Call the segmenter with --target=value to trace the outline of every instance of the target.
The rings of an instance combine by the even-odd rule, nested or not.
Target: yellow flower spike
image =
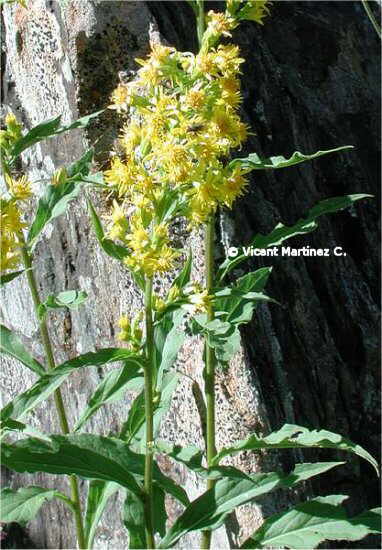
[[[117,336],[117,339],[121,341],[129,342],[131,338],[131,325],[130,320],[126,315],[122,315],[124,316],[121,316],[117,323],[119,328],[121,329]]]
[[[3,273],[9,270],[17,268],[21,262],[20,246],[17,238],[14,233],[9,233],[5,232],[3,225],[0,232],[0,272]]]
[[[8,190],[15,200],[25,200],[29,198],[32,194],[31,187],[31,183],[25,175],[17,179],[13,179],[12,177],[5,173],[5,178]]]
[[[194,110],[200,110],[204,107],[206,100],[206,92],[200,89],[192,88],[185,94],[184,101],[187,106]]]
[[[53,175],[51,179],[51,184],[55,186],[61,185],[65,183],[67,179],[67,173],[65,168],[60,168],[60,169],[56,171]]]
[[[154,228],[154,237],[157,241],[161,242],[164,239],[168,239],[168,225],[163,223],[161,223]]]
[[[159,257],[156,259],[155,266],[155,272],[163,273],[164,272],[171,271],[174,267],[174,260],[180,256],[180,252],[177,251],[165,245],[160,251]]]
[[[22,137],[22,126],[17,120],[15,116],[12,112],[10,112],[6,115],[5,120],[5,124],[7,128],[7,132],[9,137],[13,142],[16,141]]]
[[[215,63],[219,70],[223,75],[227,77],[234,76],[240,73],[240,65],[246,61],[244,59],[239,57],[240,49],[235,45],[229,44],[227,45],[219,45],[215,53]]]
[[[119,142],[124,150],[127,157],[128,157],[133,153],[135,149],[140,143],[142,139],[142,131],[139,125],[135,122],[131,123],[123,129]]]
[[[175,286],[171,287],[168,293],[167,298],[168,301],[171,302],[175,301],[180,295],[180,290],[178,286],[177,285],[173,285]]]
[[[164,310],[166,306],[166,304],[164,300],[161,297],[155,296],[153,298],[153,306],[154,310],[159,312]]]
[[[146,247],[150,244],[150,240],[149,236],[148,231],[141,226],[135,226],[131,234],[127,236],[127,238],[129,245],[133,250],[138,251]]]
[[[223,13],[215,12],[211,10],[207,15],[208,26],[208,30],[214,34],[226,36],[231,37],[230,31],[234,29],[238,24],[235,19],[227,14]]]
[[[127,86],[120,84],[114,90],[111,95],[111,103],[109,106],[109,108],[117,110],[119,112],[127,109],[130,102],[130,97],[129,91]]]
[[[2,233],[16,234],[20,232],[23,228],[27,227],[27,224],[23,223],[21,219],[21,213],[19,209],[14,200],[1,200],[1,229]]]
[[[186,310],[192,314],[199,313],[207,312],[212,303],[212,297],[208,293],[206,289],[203,289],[199,283],[191,283],[183,290],[189,302],[181,307]]]
[[[226,205],[229,208],[231,208],[233,203],[238,197],[243,195],[246,188],[249,182],[241,175],[240,168],[235,168],[230,176],[224,179],[223,183],[219,189],[219,201]]]
[[[263,25],[263,19],[270,14],[269,6],[272,4],[269,0],[247,0],[246,4],[240,11],[238,15],[240,19],[251,20]]]
[[[110,169],[104,172],[104,181],[112,186],[116,186],[120,196],[129,195],[135,184],[135,180],[137,169],[134,159],[131,158],[124,162],[118,157],[113,157]]]

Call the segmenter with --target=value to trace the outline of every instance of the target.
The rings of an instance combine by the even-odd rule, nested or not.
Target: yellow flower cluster
[[[20,252],[20,236],[23,229],[26,225],[22,221],[22,211],[19,203],[29,198],[32,193],[31,188],[31,184],[25,176],[17,178],[12,177],[4,167],[4,178],[8,194],[0,198],[1,208],[0,241],[0,269],[1,273],[18,267],[21,259]],[[0,146],[3,159],[4,160],[16,141],[22,137],[22,128],[13,113],[9,113],[5,118],[6,129],[0,132]]]
[[[199,54],[179,52],[174,48],[155,43],[151,45],[151,52],[147,59],[136,61],[141,65],[135,81],[119,85],[112,95],[112,108],[128,115],[130,122],[124,128],[120,139],[123,155],[113,156],[110,168],[104,172],[105,180],[118,193],[119,203],[114,205],[109,231],[109,237],[122,241],[132,252],[124,262],[133,270],[149,276],[172,269],[178,253],[171,248],[168,232],[168,221],[163,222],[165,198],[172,192],[173,216],[184,215],[192,226],[205,222],[220,204],[231,208],[235,199],[244,193],[247,183],[240,167],[230,168],[224,161],[232,149],[240,147],[247,137],[248,128],[241,120],[238,112],[241,102],[239,75],[242,60],[237,46],[231,44],[217,45],[220,36],[228,36],[238,23],[237,15],[246,7],[247,11],[257,10],[257,19],[264,11],[266,3],[237,2],[224,13],[208,12],[207,27]]]
[[[18,268],[20,261],[20,251],[19,234],[25,226],[21,220],[21,214],[16,202],[12,199],[9,200],[2,198],[0,199],[1,211],[0,240],[0,270],[2,274],[8,270]]]
[[[118,324],[120,331],[118,335],[118,339],[125,342],[129,344],[129,348],[133,351],[137,351],[141,348],[142,335],[142,331],[139,325],[142,319],[142,315],[138,314],[138,316],[131,322],[129,318],[125,314],[119,319]]]

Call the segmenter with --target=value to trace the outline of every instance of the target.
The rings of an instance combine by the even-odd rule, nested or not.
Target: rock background
[[[337,215],[322,217],[318,231],[290,242],[291,246],[344,247],[348,256],[340,258],[276,258],[250,259],[243,267],[246,271],[265,265],[275,265],[267,292],[283,305],[261,305],[254,321],[243,330],[243,348],[227,371],[218,375],[219,445],[257,431],[264,433],[287,422],[337,431],[360,443],[376,457],[379,453],[378,235],[380,111],[379,43],[359,2],[310,2],[275,2],[264,28],[247,22],[233,35],[247,61],[243,68],[244,115],[255,131],[242,153],[256,150],[260,155],[289,154],[296,150],[308,152],[352,143],[357,149],[285,171],[255,175],[248,194],[218,220],[217,231],[221,257],[226,246],[247,244],[256,232],[267,233],[280,221],[291,225],[321,198],[363,191],[377,196]],[[69,0],[30,0],[28,11],[17,5],[3,7],[2,86],[4,107],[11,107],[28,127],[62,112],[66,122],[104,107],[118,80],[118,72],[135,68],[134,58],[146,54],[150,37],[159,37],[182,50],[195,50],[196,43],[191,10],[186,2],[153,2]],[[90,229],[82,198],[48,230],[37,248],[36,264],[42,296],[77,287],[87,291],[90,299],[78,312],[50,314],[50,323],[58,362],[96,348],[114,345],[116,321],[122,312],[141,308],[141,301],[126,272],[99,250]],[[96,144],[99,168],[108,161],[104,152],[118,133],[115,116],[107,113],[84,135],[76,131],[37,146],[23,157],[24,167],[33,181],[46,179],[55,168],[75,160],[88,144]],[[370,466],[354,459],[345,467],[327,474],[305,489],[308,494],[349,493],[352,512],[378,504],[378,484]],[[18,332],[39,359],[42,353],[29,294],[23,278],[11,282],[2,293],[2,315],[4,324]],[[30,542],[18,543],[16,547],[75,548],[70,519],[61,505],[52,501],[29,527]],[[200,444],[200,429],[188,378],[183,378],[161,434],[172,441]],[[235,545],[238,536],[249,534],[264,516],[283,507],[296,496],[275,493],[258,507],[245,506],[230,522],[228,539],[223,530],[213,536],[215,549]],[[73,423],[103,375],[103,369],[91,369],[73,374],[63,390],[70,419]],[[114,500],[105,515],[95,544],[100,549],[126,547],[127,536],[119,520],[119,503]],[[35,376],[7,358],[1,363],[4,402],[32,384]],[[117,429],[132,398],[128,395],[124,402],[101,409],[88,424],[89,430],[104,434]],[[259,458],[242,456],[233,463],[249,470],[278,465],[286,469],[303,456],[289,451]],[[201,382],[200,363],[195,359],[201,343],[187,341],[178,364],[181,369]],[[30,482],[65,489],[65,480],[46,476],[19,476],[5,470],[2,481],[15,487]],[[32,421],[47,431],[58,431],[55,411],[49,402],[37,410]],[[172,464],[162,462],[161,467],[175,476],[195,496],[202,488],[195,478]],[[201,278],[203,259],[200,234],[190,236],[192,248],[198,250],[195,276]],[[336,453],[306,452],[304,460],[333,458]],[[378,547],[371,538],[352,547]],[[182,541],[184,547],[196,546],[195,536]],[[107,214],[107,206],[99,197],[95,206]],[[219,9],[223,3],[211,1],[208,7]]]

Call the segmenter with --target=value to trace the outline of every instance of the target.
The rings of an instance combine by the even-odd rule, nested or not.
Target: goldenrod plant
[[[129,548],[171,548],[188,532],[201,532],[200,548],[211,548],[211,535],[237,507],[255,500],[274,490],[290,488],[343,464],[339,461],[296,464],[291,473],[269,472],[245,473],[220,461],[241,452],[293,448],[324,448],[355,453],[378,471],[376,461],[366,450],[338,434],[288,424],[267,436],[256,434],[218,450],[215,441],[215,371],[224,368],[240,345],[240,325],[250,322],[258,302],[272,300],[263,292],[271,270],[267,266],[227,284],[224,279],[247,256],[240,254],[214,267],[214,233],[216,212],[222,208],[231,208],[236,198],[246,193],[250,171],[281,169],[351,147],[346,146],[306,155],[296,151],[289,159],[279,156],[262,159],[255,152],[246,157],[231,158],[251,130],[240,119],[240,72],[243,62],[238,47],[230,42],[232,32],[244,19],[263,25],[270,12],[270,3],[264,0],[228,0],[225,13],[205,12],[203,0],[189,1],[194,11],[199,42],[199,52],[179,52],[173,47],[154,43],[148,58],[137,60],[140,67],[134,81],[119,85],[112,95],[110,107],[119,113],[124,123],[118,150],[104,174],[88,175],[90,156],[56,174],[40,202],[27,238],[19,209],[29,192],[28,180],[12,176],[12,159],[22,151],[23,136],[20,127],[12,138],[12,123],[2,136],[3,166],[9,195],[3,199],[14,206],[6,206],[4,283],[21,274],[18,261],[26,254],[25,272],[29,279],[33,273],[31,258],[33,247],[45,224],[61,212],[64,205],[87,184],[95,183],[114,198],[109,217],[100,219],[88,193],[88,207],[95,234],[103,251],[128,269],[142,295],[144,309],[131,318],[127,312],[118,320],[121,347],[89,352],[55,367],[51,347],[47,347],[47,365],[53,369],[47,373],[7,328],[3,327],[2,353],[9,353],[40,376],[35,385],[15,398],[2,410],[2,427],[7,438],[2,446],[3,465],[18,472],[42,472],[80,477],[87,480],[86,511],[82,515],[77,494],[70,497],[39,487],[3,490],[2,522],[31,520],[46,499],[61,498],[75,511],[79,548],[91,548],[98,524],[110,496],[119,491],[125,495],[121,518],[129,534]],[[265,547],[314,548],[326,540],[358,540],[369,534],[380,532],[380,510],[370,510],[349,518],[342,505],[345,495],[317,497],[269,518],[241,547],[246,548]],[[184,447],[158,439],[161,419],[170,407],[171,398],[181,374],[173,367],[186,333],[204,337],[204,392],[197,387],[199,407],[206,415],[205,448]],[[58,388],[78,368],[98,367],[120,360],[121,367],[106,374],[71,431],[65,426],[61,435],[39,433],[12,443],[9,436],[10,431],[31,433],[23,418]],[[341,210],[368,195],[350,195],[321,201],[293,226],[277,225],[269,235],[256,235],[251,244],[257,248],[277,247],[286,239],[315,230],[319,216]],[[170,235],[173,223],[181,217],[190,229],[203,226],[205,231],[205,285],[191,280],[192,254],[175,246]],[[107,437],[85,432],[85,424],[100,407],[122,396],[127,389],[138,391],[118,432]],[[190,503],[186,491],[160,470],[156,458],[162,454],[182,464],[206,481],[206,491]],[[48,308],[78,305],[84,299],[79,290],[74,294],[50,297],[42,302],[31,285],[44,343]],[[172,525],[168,525],[165,498],[169,494],[185,508]],[[172,281],[158,292],[153,290],[153,279],[164,275]]]

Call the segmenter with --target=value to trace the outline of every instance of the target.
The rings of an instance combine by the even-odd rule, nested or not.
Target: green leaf
[[[55,391],[75,369],[94,366],[102,366],[108,363],[119,361],[129,361],[129,364],[141,366],[141,357],[124,348],[106,348],[94,352],[90,352],[63,363],[55,368],[54,370],[44,374],[33,386],[23,393],[16,396],[14,400],[7,404],[1,411],[1,422],[5,421],[12,417],[15,421],[19,419],[30,411]]]
[[[155,360],[156,370],[155,374],[156,380],[156,387],[160,390],[164,374],[172,367],[175,362],[180,349],[184,342],[185,336],[185,331],[180,328],[185,316],[185,312],[179,309],[175,311],[166,313],[155,325],[154,330]]]
[[[165,223],[174,218],[177,214],[179,215],[180,204],[179,201],[179,194],[178,190],[167,187],[167,189],[161,194],[161,198],[155,203],[155,208],[157,223]]]
[[[123,440],[130,444],[143,425],[145,420],[145,395],[143,390],[134,400],[129,410],[128,416],[122,427],[119,437]]]
[[[375,469],[378,475],[378,465],[375,459],[363,448],[338,434],[325,430],[310,430],[307,428],[295,425],[285,424],[281,429],[265,437],[260,437],[255,434],[245,440],[241,440],[231,447],[223,448],[213,459],[212,463],[216,465],[226,456],[233,455],[245,450],[270,449],[303,448],[330,448],[354,453],[368,461]]]
[[[130,410],[127,420],[123,425],[120,437],[124,440],[129,443],[132,449],[144,452],[145,448],[146,432],[144,397],[144,392],[141,392],[134,401]],[[168,411],[170,407],[173,393],[177,385],[179,378],[179,374],[172,372],[168,372],[163,379],[161,389],[154,402],[153,406],[154,410],[153,415],[153,430],[155,438],[159,431],[162,419]]]
[[[50,294],[47,299],[39,305],[38,311],[38,315],[41,320],[44,317],[47,310],[50,309],[61,309],[59,308],[77,309],[87,298],[87,293],[84,291],[72,290],[61,292],[56,296]]]
[[[59,127],[61,119],[61,114],[60,116],[50,119],[38,124],[34,127],[16,142],[13,147],[11,151],[11,156],[15,159],[19,155],[26,149],[43,140],[55,135]]]
[[[322,215],[336,212],[350,206],[355,202],[361,199],[372,197],[372,195],[362,194],[356,194],[322,200],[309,210],[307,217],[301,219],[295,224],[291,226],[284,226],[281,222],[267,235],[257,234],[249,246],[259,249],[263,249],[274,246],[279,246],[282,242],[299,234],[305,234],[314,231],[318,226],[315,220]],[[222,281],[227,274],[239,264],[249,257],[243,253],[232,259],[227,258],[220,266],[217,275],[217,282]]]
[[[191,275],[192,261],[192,251],[190,248],[187,259],[182,269],[173,282],[172,287],[176,286],[180,289],[184,288],[186,284],[188,284],[190,280]]]
[[[129,251],[124,247],[115,243],[110,239],[106,238],[102,225],[95,209],[89,198],[88,197],[87,201],[90,212],[92,222],[96,237],[101,247],[105,253],[114,258],[121,261],[129,255]]]
[[[27,436],[35,437],[42,440],[50,441],[49,436],[40,431],[34,427],[14,420],[10,418],[1,423],[1,438],[8,433],[13,431],[22,433]]]
[[[1,505],[0,512],[0,521],[4,523],[10,523],[14,522],[24,526],[36,516],[42,506],[45,502],[54,498],[59,498],[63,500],[68,504],[68,498],[58,491],[35,486],[23,488],[15,490],[8,488],[1,489],[0,498]]]
[[[125,527],[129,533],[129,549],[146,549],[145,528],[145,517],[143,500],[130,491],[126,490],[126,498],[123,507],[122,520]]]
[[[252,319],[254,311],[260,301],[277,302],[262,292],[273,268],[267,267],[259,269],[240,278],[231,286],[215,292],[215,306],[217,310],[226,312],[226,314],[221,316],[221,320],[232,325],[237,325],[248,323]],[[240,340],[238,337],[236,346],[240,346]],[[235,332],[238,336],[238,331]]]
[[[53,137],[67,131],[77,128],[85,128],[92,119],[100,115],[104,111],[102,110],[81,118],[74,122],[68,125],[60,126],[61,115],[52,119],[43,122],[37,125],[15,143],[11,151],[12,162],[26,149],[45,139]]]
[[[67,174],[69,178],[76,178],[77,180],[81,180],[87,177],[90,171],[90,170],[94,155],[94,150],[95,149],[91,148],[85,152],[79,160],[73,163],[69,166],[67,170]]]
[[[278,169],[285,168],[321,157],[321,156],[337,152],[343,150],[353,149],[353,146],[342,146],[334,149],[319,151],[313,154],[305,155],[298,151],[294,152],[290,158],[286,158],[282,156],[275,156],[264,159],[262,159],[255,153],[250,154],[247,158],[236,158],[231,161],[228,166],[232,169],[239,165],[241,169],[248,171],[257,170]]]
[[[137,363],[133,364],[127,360],[122,369],[115,369],[106,374],[106,375],[95,391],[88,402],[86,407],[74,428],[74,432],[80,430],[83,426],[98,409],[107,403],[115,402],[123,398],[126,391],[130,391],[140,389],[143,383],[143,377],[140,371],[141,369]]]
[[[124,524],[129,533],[129,548],[142,549],[146,549],[145,525],[144,502],[130,491],[126,490],[126,498],[124,504],[122,518]],[[151,490],[153,490],[154,524],[154,533],[158,533],[163,537],[166,530],[166,525],[167,515],[165,505],[165,492],[154,482]]]
[[[319,497],[298,505],[291,509],[268,518],[249,540],[245,542],[242,548],[289,548],[298,549],[315,548],[326,540],[357,541],[370,534],[381,533],[381,509],[370,510],[352,518],[348,518],[345,508],[340,504],[349,497],[342,495],[332,495],[324,497]]]
[[[240,348],[241,338],[237,326],[232,323],[226,322],[219,318],[217,318],[212,321],[207,321],[207,317],[204,313],[196,316],[191,320],[190,327],[192,334],[202,334],[207,337],[208,345],[214,349],[216,358],[220,364],[225,365]]]
[[[55,218],[63,214],[65,211],[69,202],[78,196],[81,189],[81,183],[73,180],[67,180],[64,182],[57,185],[50,184],[46,186],[43,196],[39,200],[35,217],[30,229],[27,239],[28,244],[33,247],[36,243],[38,237],[46,225]]]
[[[4,353],[11,356],[19,361],[31,370],[40,376],[44,375],[45,371],[44,367],[29,354],[18,337],[4,325],[0,325],[0,353]]]
[[[142,496],[142,485],[144,474],[145,456],[132,452],[127,444],[118,439],[87,434],[63,435],[52,435],[50,444],[33,438],[21,440],[13,444],[2,443],[1,449],[3,464],[14,471],[22,473],[27,472],[31,473],[40,472],[69,475],[73,474],[86,479],[95,479],[114,482],[132,491],[138,496]],[[184,505],[188,505],[188,499],[185,491],[159,470],[158,466],[154,462],[153,478],[163,490],[172,495]]]
[[[153,484],[153,506],[155,511],[154,516],[154,526],[155,532],[159,534],[160,536],[164,536],[166,532],[166,523],[168,518],[166,510],[165,501],[165,492],[155,481]]]
[[[297,464],[294,470],[289,475],[277,472],[254,474],[242,479],[224,479],[218,480],[213,488],[208,490],[190,504],[175,522],[157,548],[168,548],[174,545],[182,536],[191,531],[196,531],[208,529],[215,529],[221,525],[227,516],[237,507],[274,490],[282,488],[290,488],[307,479],[325,472],[344,463],[338,462],[331,463]]]
[[[87,548],[92,548],[97,527],[110,497],[119,489],[119,485],[115,483],[97,480],[91,480],[89,485],[84,523],[85,539],[87,543]]]
[[[22,270],[18,271],[6,274],[2,274],[0,277],[0,288],[17,277],[23,273],[24,273],[25,270]]]
[[[168,443],[161,441],[157,441],[155,447],[157,452],[163,454],[184,465],[193,472],[205,479],[218,479],[222,478],[237,479],[251,479],[248,475],[237,469],[231,466],[218,466],[210,468],[205,468],[202,464],[204,453],[198,448],[194,446],[189,446],[183,447],[179,445],[169,445]]]

